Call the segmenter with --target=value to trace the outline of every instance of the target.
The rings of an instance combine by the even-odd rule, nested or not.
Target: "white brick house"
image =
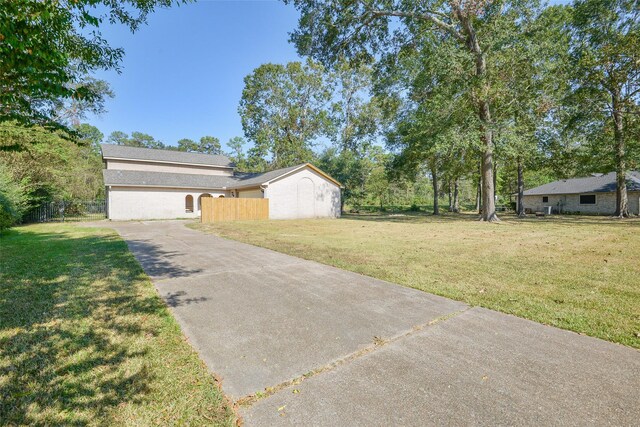
[[[560,180],[524,191],[524,199],[523,199],[525,210],[533,212],[540,212],[551,206],[553,213],[576,213],[610,215],[614,214],[616,209],[616,174],[613,172],[608,174],[594,174],[588,177]],[[629,211],[634,214],[640,214],[640,172],[628,172],[627,177],[627,186]]]
[[[340,183],[309,163],[263,173],[243,173],[234,171],[234,166],[226,156],[191,153],[103,144],[101,148],[105,167],[103,174],[107,200],[107,218],[115,220],[195,218],[200,216],[200,201],[202,197],[232,197],[269,198],[269,219],[282,219],[328,217],[340,217]]]

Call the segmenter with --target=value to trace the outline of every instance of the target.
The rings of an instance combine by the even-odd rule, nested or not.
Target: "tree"
[[[73,83],[74,87],[79,87],[83,86],[96,95],[86,98],[75,97],[70,99],[61,98],[54,101],[54,120],[66,126],[77,127],[89,114],[100,115],[106,112],[105,103],[106,98],[113,98],[114,94],[109,85],[106,81],[97,79],[90,77],[82,77],[78,83]]]
[[[164,144],[161,141],[157,140],[152,136],[148,134],[140,132],[135,131],[131,133],[131,137],[126,145],[136,147],[140,147],[156,149],[161,149],[165,148]]]
[[[478,128],[481,145],[483,204],[482,220],[497,221],[493,180],[494,124],[493,99],[496,75],[492,69],[498,62],[494,55],[508,49],[517,49],[509,42],[513,35],[521,31],[520,22],[538,14],[538,4],[534,1],[522,0],[503,1],[459,0],[444,2],[429,0],[421,2],[387,1],[378,0],[355,2],[348,0],[289,0],[301,13],[298,28],[291,34],[300,54],[308,55],[328,65],[333,64],[342,56],[355,59],[372,60],[386,53],[396,56],[404,49],[412,49],[425,41],[447,47],[448,51],[464,57],[469,65],[462,69],[469,84],[468,96],[478,121]],[[433,37],[424,39],[428,33]]]
[[[0,163],[0,232],[10,227],[20,220],[21,215],[20,211],[23,203],[23,195],[20,187],[12,178],[7,168],[4,164]]]
[[[41,124],[54,127],[64,126],[56,116],[56,108],[61,103],[74,101],[79,102],[97,103],[105,95],[104,90],[85,77],[94,70],[118,69],[124,53],[122,49],[111,47],[101,34],[100,27],[105,21],[111,24],[123,24],[133,31],[146,21],[146,16],[157,7],[172,5],[173,0],[77,0],[64,2],[49,0],[0,0],[0,102],[0,121],[15,120],[23,124]]]
[[[116,145],[127,145],[127,143],[129,139],[129,135],[121,131],[114,131],[108,136],[107,141],[108,143]]]
[[[104,138],[104,136],[97,127],[91,125],[87,123],[83,123],[73,127],[78,136],[78,140],[84,145],[90,148],[96,155],[100,155],[100,145]]]
[[[243,172],[248,170],[247,158],[243,148],[246,142],[242,137],[237,136],[230,138],[226,145],[230,148],[231,152],[226,154],[235,165],[236,169]]]
[[[166,148],[164,144],[161,141],[157,140],[152,136],[148,134],[136,131],[132,132],[130,136],[122,131],[113,131],[107,139],[107,142],[112,144],[143,148],[162,149]]]
[[[218,138],[211,136],[204,136],[200,138],[199,143],[197,148],[197,152],[201,153],[217,155],[222,154],[222,150],[220,142]]]
[[[0,142],[11,145],[14,140],[20,140],[26,149],[19,151],[0,151],[0,164],[4,164],[11,177],[11,181],[20,187],[23,198],[23,205],[20,210],[24,212],[44,202],[60,199],[80,199],[89,200],[101,196],[104,190],[101,173],[102,165],[100,157],[86,144],[80,143],[74,139],[74,135],[62,130],[52,131],[41,126],[25,126],[17,122],[0,122]]]
[[[575,122],[601,142],[613,156],[615,164],[617,186],[616,193],[616,217],[629,217],[626,180],[628,168],[629,130],[640,111],[640,9],[636,0],[579,0],[574,3],[574,10],[572,24],[572,51],[574,75],[573,83],[575,88],[574,99],[579,108]]]
[[[388,199],[390,189],[388,164],[390,160],[390,155],[384,152],[380,146],[372,146],[368,155],[369,163],[369,167],[365,169],[367,173],[365,183],[365,192],[377,199],[381,210],[384,210],[385,197]]]
[[[372,72],[371,68],[362,64],[352,64],[343,60],[337,64],[335,72],[330,77],[335,83],[335,101],[333,102],[331,114],[334,126],[331,138],[336,145],[342,150],[349,150],[357,156],[365,153],[373,141],[378,130],[379,122],[381,118],[381,110],[376,99],[370,96],[372,89]]]
[[[192,140],[187,138],[183,138],[178,141],[177,151],[194,152],[198,151],[197,150],[197,144],[196,142]]]
[[[310,60],[305,63],[291,62],[285,65],[273,64],[263,64],[244,79],[245,85],[239,107],[239,111],[245,136],[255,144],[251,152],[253,159],[270,157],[267,168],[280,168],[310,161],[313,156],[312,147],[317,138],[327,133],[330,123],[328,108],[331,97],[331,91],[326,81],[324,67]],[[255,161],[256,166],[261,162]]]

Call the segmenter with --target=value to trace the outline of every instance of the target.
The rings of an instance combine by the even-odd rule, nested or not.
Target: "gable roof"
[[[210,189],[233,189],[262,186],[303,168],[308,167],[317,172],[340,187],[338,182],[311,164],[307,163],[286,168],[260,173],[236,173],[232,176],[224,176],[162,172],[104,169],[103,174],[105,186],[131,186],[154,187],[185,188]]]
[[[101,144],[102,155],[104,159],[122,159],[155,162],[189,164],[197,165],[214,166],[229,168],[233,168],[234,165],[228,157],[223,155],[215,155],[168,150],[135,147],[107,144]]]
[[[611,173],[586,177],[561,180],[556,181],[524,191],[524,195],[576,194],[587,193],[616,192],[616,172]],[[640,172],[632,171],[627,174],[627,191],[640,191]]]
[[[238,179],[240,185],[244,187],[251,185],[260,185],[267,184],[304,168],[308,168],[322,176],[336,185],[342,187],[341,183],[310,163],[301,164],[289,167],[261,173],[245,173],[237,172],[233,175]]]

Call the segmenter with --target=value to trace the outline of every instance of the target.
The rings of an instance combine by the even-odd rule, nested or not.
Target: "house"
[[[556,181],[524,191],[523,201],[525,210],[531,212],[544,212],[550,207],[553,213],[574,213],[612,215],[616,209],[616,172],[605,174],[593,174],[588,177],[569,179]],[[640,172],[632,171],[627,174],[627,181],[628,203],[630,213],[640,214]]]
[[[308,163],[263,173],[243,173],[235,171],[233,163],[225,156],[102,144],[101,149],[105,168],[103,172],[107,203],[107,218],[114,220],[192,218],[200,217],[201,198],[209,197],[269,198],[269,219],[315,218],[320,217],[338,217],[340,213],[341,184],[316,167]]]

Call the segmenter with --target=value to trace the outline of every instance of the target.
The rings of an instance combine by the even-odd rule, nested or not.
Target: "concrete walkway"
[[[180,221],[168,222],[126,222],[109,224],[123,236],[175,315],[189,339],[210,369],[222,379],[223,391],[233,399],[242,402],[241,413],[247,425],[541,425],[637,425],[640,415],[640,351],[480,308],[473,308],[461,303],[320,264],[191,230]]]

